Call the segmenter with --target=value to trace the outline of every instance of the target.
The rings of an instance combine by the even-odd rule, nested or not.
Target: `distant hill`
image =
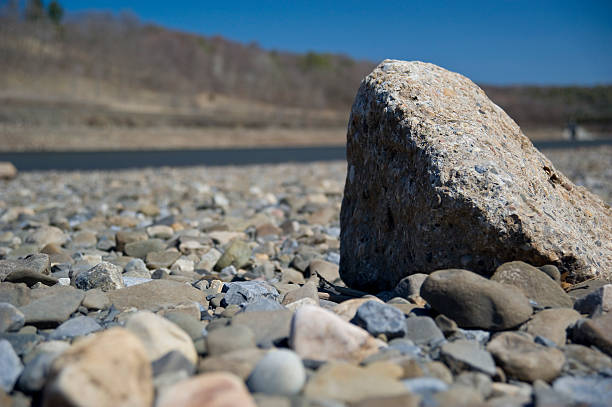
[[[219,37],[208,37],[180,32],[141,22],[133,16],[125,14],[86,13],[71,18],[58,27],[47,21],[29,22],[0,15],[0,97],[10,101],[40,101],[43,110],[50,104],[61,107],[60,115],[36,116],[41,120],[71,120],[82,116],[72,113],[71,104],[90,104],[83,119],[86,124],[95,126],[109,119],[113,125],[156,125],[155,113],[171,113],[170,125],[224,124],[222,113],[227,115],[227,121],[237,121],[249,127],[269,123],[285,125],[310,125],[316,122],[323,126],[344,126],[355,94],[361,80],[377,64],[372,61],[357,61],[347,56],[312,52],[304,54],[264,50],[256,44],[242,44]],[[523,126],[561,128],[571,119],[609,131],[612,127],[612,86],[581,87],[487,86],[482,86],[489,96]],[[18,110],[0,110],[0,122],[13,120],[22,113]],[[110,109],[116,113],[91,116],[90,111],[102,112]]]

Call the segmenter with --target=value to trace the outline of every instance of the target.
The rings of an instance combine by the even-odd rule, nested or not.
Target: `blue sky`
[[[612,83],[612,1],[517,0],[409,1],[239,1],[207,1],[185,0],[174,1],[142,0],[131,1],[109,0],[59,0],[69,13],[90,9],[115,11],[130,10],[145,21],[184,31],[212,35],[220,35],[243,43],[256,42],[263,48],[301,52],[309,51],[343,53],[356,58],[377,61],[387,58],[428,61],[464,74],[479,83],[500,84],[585,84]]]

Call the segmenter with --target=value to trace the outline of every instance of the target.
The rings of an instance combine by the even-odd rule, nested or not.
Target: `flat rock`
[[[256,393],[291,396],[300,392],[306,381],[306,373],[300,357],[295,353],[289,350],[284,349],[280,350],[273,350],[267,353],[257,364],[246,382],[251,392]]]
[[[9,342],[4,339],[0,339],[0,388],[7,392],[11,392],[12,389],[23,369],[23,365]]]
[[[591,279],[571,286],[568,291],[568,295],[575,301],[591,293],[610,283],[606,280],[600,279]]]
[[[584,314],[588,314],[591,316],[597,316],[612,311],[612,284],[607,284],[590,293],[576,300],[574,307],[575,309]]]
[[[573,302],[569,296],[564,292],[560,285],[539,269],[520,261],[514,261],[503,264],[497,268],[491,279],[491,280],[517,287],[526,295],[528,299],[535,301],[540,307],[570,308],[573,306]]]
[[[23,283],[31,287],[37,283],[41,283],[50,286],[54,285],[58,283],[58,278],[53,276],[27,270],[19,270],[13,272],[6,277],[5,281],[15,283]]]
[[[240,305],[256,302],[258,300],[262,298],[270,299],[276,301],[279,297],[279,293],[273,286],[266,282],[260,281],[246,281],[244,282],[237,282],[225,283],[223,289],[225,293],[223,302],[227,305],[233,304]]]
[[[42,403],[42,407],[50,407],[62,405],[89,407],[114,407],[118,406],[151,407],[154,395],[150,362],[140,340],[123,328],[112,328],[78,341],[56,359],[52,366],[49,381],[45,387]]]
[[[282,304],[285,305],[305,298],[309,298],[315,301],[317,306],[319,304],[319,300],[317,286],[314,282],[308,282],[301,287],[295,290],[290,291],[283,297]]]
[[[25,323],[37,326],[42,328],[55,327],[70,318],[70,315],[76,311],[81,304],[84,297],[84,292],[68,286],[56,286],[46,289],[51,291],[46,295],[40,298],[34,300],[24,306],[20,307],[20,311],[25,315]]]
[[[606,371],[612,372],[612,358],[604,354],[596,349],[576,344],[571,344],[566,346],[562,349],[566,358],[566,364],[563,369],[573,375],[580,375],[595,374]]]
[[[149,311],[139,311],[128,318],[125,328],[141,340],[144,346],[148,359],[152,361],[159,359],[167,353],[173,351],[177,351],[183,354],[192,364],[196,365],[198,356],[195,348],[190,336],[175,324],[166,319],[155,314]]]
[[[231,242],[229,246],[217,262],[214,268],[219,271],[229,266],[233,266],[238,269],[246,265],[249,261],[252,251],[248,244],[241,240],[236,239]]]
[[[76,287],[84,290],[88,290],[98,288],[105,292],[119,289],[125,287],[123,281],[121,268],[109,262],[101,262],[90,269],[86,271],[79,273],[76,277],[74,281]]]
[[[165,251],[166,245],[163,240],[159,239],[148,239],[146,240],[141,240],[132,242],[125,245],[125,252],[128,256],[140,258],[145,259],[148,254],[152,252],[156,252]]]
[[[535,337],[536,336],[543,336],[553,341],[557,346],[561,346],[565,345],[567,337],[567,328],[581,318],[580,314],[575,310],[568,308],[557,308],[544,310],[537,313],[521,328]]]
[[[146,263],[148,267],[152,269],[163,268],[170,268],[174,262],[180,258],[181,254],[180,252],[172,251],[163,251],[161,252],[151,252],[146,255]]]
[[[289,337],[293,313],[284,309],[277,311],[261,311],[245,313],[239,313],[232,318],[232,325],[245,325],[253,332],[255,339],[256,345],[266,347],[278,341]]]
[[[265,356],[266,352],[264,350],[254,347],[252,347],[221,354],[216,356],[210,356],[200,359],[198,366],[198,372],[202,373],[219,372],[228,372],[233,374],[246,381],[258,362]]]
[[[444,335],[438,327],[433,319],[429,317],[421,317],[413,316],[406,319],[405,323],[406,331],[406,338],[410,339],[418,346],[424,345],[428,346],[437,344],[444,340]]]
[[[331,360],[359,363],[366,357],[377,353],[380,348],[386,346],[381,341],[377,340],[363,329],[345,321],[334,313],[315,306],[304,306],[296,311],[293,318],[289,343],[291,348],[295,351],[304,359],[308,359],[324,361]]]
[[[92,310],[103,310],[108,308],[111,304],[108,296],[105,292],[98,288],[94,289],[88,290],[85,294],[82,304],[85,307]]]
[[[363,368],[346,363],[331,362],[324,365],[310,378],[304,389],[304,395],[312,399],[324,400],[329,399],[347,402],[355,402],[369,398],[400,395],[408,393],[408,389],[395,378],[375,369]]]
[[[49,255],[40,253],[42,254],[33,254],[28,256],[23,259],[11,260],[0,260],[0,281],[4,281],[8,276],[14,273],[27,273],[35,275],[38,274],[50,275],[50,266]],[[17,283],[20,281],[12,281]]]
[[[551,381],[559,375],[565,361],[565,357],[561,351],[557,349],[543,346],[536,343],[528,336],[513,332],[505,332],[499,334],[490,341],[487,346],[487,350],[491,353],[508,376],[523,381],[532,382],[536,380]]]
[[[66,321],[56,328],[51,334],[49,338],[53,340],[71,338],[82,336],[101,330],[102,328],[95,319],[85,316],[77,316],[79,317],[72,318]]]
[[[467,270],[455,269],[435,271],[426,279],[421,288],[421,294],[431,307],[455,321],[461,328],[478,328],[490,330],[502,330],[512,328],[526,321],[532,313],[532,309],[527,298],[518,288],[491,281]]]
[[[40,249],[49,244],[55,244],[60,246],[67,242],[68,238],[67,234],[59,228],[54,226],[43,225],[32,232],[26,239],[26,243],[32,243],[37,245]]]
[[[350,321],[354,324],[363,328],[375,337],[383,334],[390,339],[405,336],[407,331],[406,324],[406,319],[403,312],[392,306],[374,301],[367,301],[358,308],[354,318]]]
[[[209,355],[214,356],[242,349],[251,348],[256,346],[254,333],[246,325],[235,325],[215,329],[209,332],[206,338],[206,347]]]
[[[594,376],[576,377],[567,376],[557,379],[553,384],[553,389],[573,401],[577,405],[586,405],[594,407],[603,407],[608,406],[612,397],[612,378],[608,377]]]
[[[315,259],[310,262],[309,266],[309,270],[311,274],[316,274],[320,276],[327,281],[331,283],[337,283],[340,279],[339,266],[333,263],[329,262],[319,259]]]
[[[173,407],[177,406],[188,407],[227,407],[231,406],[250,407],[256,407],[255,403],[242,381],[234,375],[227,373],[209,373],[196,376],[178,383],[162,391],[157,400],[156,407]]]
[[[25,317],[23,313],[18,309],[10,303],[0,302],[0,334],[9,331],[16,331],[20,329],[24,326],[25,322]]]
[[[17,307],[20,307],[27,304],[31,301],[31,297],[30,290],[27,285],[21,283],[17,284],[5,282],[0,282],[0,302],[9,303]]]
[[[572,340],[576,343],[595,346],[603,352],[612,357],[612,313],[607,313],[607,314],[591,319],[582,319],[577,322],[572,329]]]
[[[208,304],[205,293],[191,286],[186,284],[168,280],[152,280],[152,281],[118,290],[111,291],[107,293],[110,301],[116,308],[122,310],[133,307],[143,310],[147,309],[152,310],[156,310],[164,306],[178,304],[187,301],[194,301],[203,304]]]
[[[535,265],[553,264],[572,279],[580,281],[595,276],[612,278],[612,209],[599,198],[573,183],[536,149],[512,119],[490,100],[481,89],[465,77],[428,63],[385,60],[363,81],[353,104],[347,135],[347,153],[348,169],[340,218],[340,275],[349,287],[375,292],[392,289],[404,276],[448,268],[465,268],[486,276],[504,262],[519,260]]]
[[[458,373],[465,370],[472,370],[484,373],[492,377],[495,373],[495,363],[490,353],[481,348],[480,344],[476,341],[464,340],[458,340],[443,344],[441,348],[441,357],[452,370]]]

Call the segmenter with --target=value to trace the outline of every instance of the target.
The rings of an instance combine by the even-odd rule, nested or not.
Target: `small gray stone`
[[[591,407],[607,407],[612,399],[612,378],[608,377],[594,376],[575,377],[569,376],[558,378],[553,384],[553,389],[574,401],[574,403],[582,405],[587,405]]]
[[[15,333],[8,333],[0,334],[0,339],[4,339],[8,341],[11,345],[14,350],[19,356],[23,356],[29,353],[39,344],[43,337],[34,333],[26,332],[22,331]]]
[[[160,252],[165,250],[166,245],[163,240],[159,239],[148,239],[144,240],[132,242],[125,245],[125,252],[128,256],[140,258],[145,259],[148,253],[155,252]]]
[[[447,383],[439,379],[430,377],[422,377],[418,378],[401,380],[405,387],[411,392],[422,396],[423,397],[431,396],[433,394],[446,391],[448,387]]]
[[[28,304],[31,300],[31,290],[24,284],[19,284],[0,282],[0,302],[4,302],[12,304],[16,307],[20,307]]]
[[[31,360],[27,362],[22,373],[19,378],[17,385],[19,389],[27,393],[34,393],[41,390],[46,382],[49,371],[52,364],[59,354],[59,353],[42,352],[38,354]]]
[[[195,267],[196,270],[201,270],[212,271],[220,258],[221,258],[222,254],[221,252],[214,248],[212,248],[202,257],[200,261]]]
[[[252,393],[262,393],[272,395],[278,395],[291,396],[300,392],[306,380],[306,373],[300,357],[294,351],[282,349],[284,350],[273,350],[269,352],[259,361],[250,375],[246,383]]]
[[[279,311],[262,311],[236,314],[232,319],[232,325],[246,325],[254,334],[257,345],[264,348],[269,347],[274,343],[289,337],[292,317],[292,312],[284,309]]]
[[[495,363],[490,353],[484,350],[478,342],[466,340],[457,340],[457,341],[445,343],[441,348],[441,356],[448,366],[455,372],[460,372],[464,370],[472,370],[481,372],[493,377],[495,373]]]
[[[243,312],[250,312],[271,311],[276,311],[286,309],[281,304],[274,300],[269,298],[261,298],[257,300],[249,303],[244,304]],[[229,306],[234,305],[233,303]]]
[[[0,338],[0,388],[7,392],[11,392],[19,376],[23,370],[23,366],[19,358],[10,343],[6,340]]]
[[[492,379],[488,375],[478,372],[465,371],[467,372],[463,372],[456,377],[454,383],[467,386],[471,388],[475,388],[482,396],[484,400],[489,397],[492,391]]]
[[[0,281],[4,281],[10,274],[17,272],[27,272],[37,274],[50,274],[50,267],[49,256],[46,254],[31,254],[23,259],[11,260],[0,260]]]
[[[69,318],[71,314],[75,312],[81,304],[84,297],[84,292],[71,287],[59,286],[48,288],[49,292],[46,296],[35,300],[19,309],[24,314],[26,324],[30,324],[42,328],[55,327]]]
[[[284,305],[297,301],[304,298],[309,298],[314,300],[317,305],[319,304],[319,300],[317,287],[314,282],[308,282],[298,289],[289,291],[284,297],[282,303]]]
[[[146,259],[146,263],[149,268],[153,269],[166,268],[170,268],[174,262],[180,258],[181,253],[176,251],[163,251],[161,252],[151,252],[147,254]]]
[[[16,308],[16,307],[9,303],[0,302],[0,333],[11,331],[16,331],[20,329],[24,326],[25,322],[25,317],[23,313]]]
[[[232,241],[229,246],[215,265],[214,269],[219,271],[231,265],[232,265],[238,269],[246,265],[249,261],[252,251],[248,244],[241,240],[235,239],[237,240]]]
[[[415,316],[407,318],[405,322],[406,328],[406,337],[412,340],[417,345],[432,345],[440,342],[444,340],[444,335],[431,317],[419,317]]]
[[[223,304],[225,306],[232,304],[241,305],[247,303],[251,303],[261,298],[266,298],[277,301],[279,295],[278,291],[268,283],[260,281],[246,281],[244,282],[237,282],[225,283],[223,289],[225,293]]]
[[[130,287],[136,285],[143,284],[154,280],[150,278],[136,277],[123,276],[122,279],[125,288],[126,287]]]
[[[399,297],[408,298],[413,295],[420,295],[420,291],[421,287],[428,275],[421,273],[417,273],[406,277],[399,281],[397,285],[394,290],[394,294]]]
[[[8,275],[5,280],[6,282],[17,283],[24,283],[30,287],[34,286],[35,284],[40,283],[50,286],[54,285],[58,283],[58,279],[54,276],[40,273],[29,270],[17,270]]]
[[[250,348],[255,348],[255,337],[251,329],[244,325],[234,325],[236,326],[221,327],[213,330],[208,333],[206,340],[206,347],[210,356],[215,356],[241,349]]]
[[[103,310],[108,308],[111,304],[107,294],[100,289],[91,289],[86,292],[83,300],[82,305],[87,308],[93,310]]]
[[[140,271],[144,270],[146,271],[148,270],[146,265],[143,260],[138,258],[134,258],[127,263],[124,268],[124,273],[135,271]]]
[[[375,337],[381,334],[386,335],[389,339],[406,336],[406,319],[404,313],[392,306],[376,301],[367,301],[358,308],[354,318],[350,321],[354,324],[363,328]]]
[[[75,279],[75,287],[85,290],[99,288],[103,291],[109,291],[119,289],[125,287],[122,277],[121,269],[117,266],[108,262],[102,262],[87,271],[78,274]]]
[[[580,319],[572,328],[572,340],[576,343],[595,346],[608,355],[612,356],[612,313],[607,313],[607,314],[591,319]]]
[[[52,332],[49,339],[61,339],[72,338],[80,336],[83,336],[102,329],[102,327],[92,318],[85,316],[80,316],[70,319],[63,323]]]
[[[559,284],[561,283],[561,276],[560,272],[556,266],[552,265],[543,265],[545,266],[541,266],[538,268]]]
[[[174,350],[167,353],[160,358],[152,362],[153,376],[155,377],[172,372],[185,371],[189,377],[195,372],[195,365],[189,360],[179,351]]]
[[[572,375],[582,375],[595,374],[603,372],[609,372],[608,375],[612,376],[612,358],[606,355],[594,348],[590,348],[582,345],[572,344],[566,346],[562,349],[566,358],[566,362],[563,368],[564,371]]]

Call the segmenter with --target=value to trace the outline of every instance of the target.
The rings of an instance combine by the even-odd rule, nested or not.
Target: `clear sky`
[[[500,84],[583,84],[612,83],[612,1],[518,0],[408,1],[332,1],[258,1],[136,0],[59,0],[69,13],[90,9],[133,12],[143,20],[183,31],[221,36],[244,43],[257,42],[262,48],[302,52],[309,51],[343,53],[359,59],[377,61],[387,58],[428,61],[464,74],[479,83]]]

